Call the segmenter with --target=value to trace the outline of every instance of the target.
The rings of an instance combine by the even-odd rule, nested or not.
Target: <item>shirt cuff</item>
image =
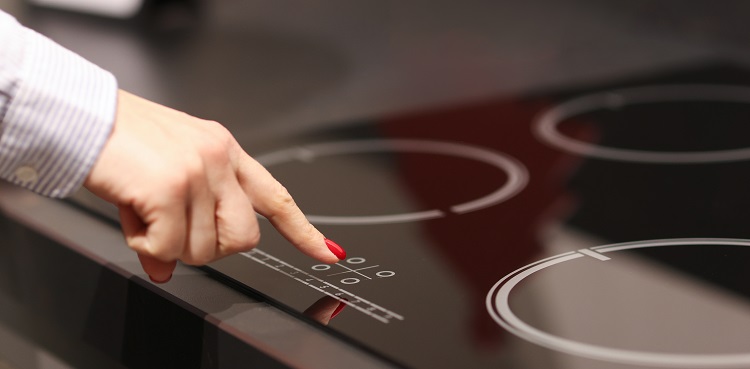
[[[23,49],[17,82],[9,100],[0,128],[0,178],[49,197],[64,197],[73,193],[82,185],[109,136],[114,122],[117,104],[117,83],[113,75],[39,34],[18,24],[18,39]]]

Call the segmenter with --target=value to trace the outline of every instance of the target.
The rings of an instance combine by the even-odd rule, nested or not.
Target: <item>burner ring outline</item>
[[[310,161],[316,157],[352,153],[388,152],[393,151],[428,153],[453,156],[470,159],[488,164],[505,172],[508,178],[504,184],[493,192],[474,200],[451,206],[448,210],[459,215],[483,209],[508,200],[524,189],[530,179],[526,167],[513,157],[480,147],[442,141],[402,139],[371,139],[328,142],[313,144],[276,151],[255,157],[258,162],[267,167],[278,164],[295,160]],[[440,218],[446,215],[443,210],[435,209],[408,213],[371,216],[339,216],[307,215],[309,221],[316,224],[341,225],[384,224],[409,222]]]
[[[620,243],[593,247],[576,251],[572,251],[540,260],[518,269],[502,278],[491,288],[486,297],[486,307],[493,320],[505,329],[523,339],[547,348],[572,355],[603,361],[633,365],[683,368],[744,368],[750,365],[750,353],[734,354],[677,354],[639,351],[614,348],[579,342],[550,334],[526,324],[513,313],[509,305],[509,296],[512,289],[522,280],[534,273],[556,264],[586,256],[590,253],[604,253],[639,248],[711,244],[750,247],[750,240],[715,238],[683,238],[681,239],[665,239]]]
[[[564,102],[542,113],[533,121],[533,130],[537,137],[556,148],[572,153],[595,158],[618,161],[664,164],[690,164],[740,161],[750,159],[750,148],[689,152],[665,152],[612,148],[589,143],[568,137],[560,133],[557,127],[561,122],[575,115],[600,109],[617,108],[628,105],[659,102],[704,101],[739,103],[750,103],[750,88],[730,85],[717,85],[685,84],[683,85],[658,85],[620,89],[581,96]]]

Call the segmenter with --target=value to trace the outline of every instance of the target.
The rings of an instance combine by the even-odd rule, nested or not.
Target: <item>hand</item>
[[[202,120],[143,99],[124,91],[119,91],[117,116],[112,133],[84,184],[94,194],[118,206],[122,229],[128,245],[137,252],[144,270],[154,281],[164,282],[170,279],[178,259],[189,265],[203,265],[227,255],[251,249],[258,244],[260,236],[255,211],[266,217],[280,233],[302,252],[322,262],[333,263],[339,260],[328,248],[322,234],[310,224],[284,187],[243,150],[227,129],[215,122]]]

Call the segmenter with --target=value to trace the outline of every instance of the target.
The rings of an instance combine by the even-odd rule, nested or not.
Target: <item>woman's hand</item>
[[[302,252],[325,263],[333,263],[339,260],[328,247],[324,237],[305,217],[285,188],[271,176],[269,172],[243,150],[231,134],[219,123],[202,120],[143,99],[120,90],[116,121],[110,137],[85,183],[85,187],[98,196],[119,206],[122,229],[128,245],[137,252],[145,272],[156,282],[164,282],[170,279],[177,260],[193,265],[203,265],[227,255],[251,249],[259,243],[260,235],[255,211],[266,217],[280,233]]]

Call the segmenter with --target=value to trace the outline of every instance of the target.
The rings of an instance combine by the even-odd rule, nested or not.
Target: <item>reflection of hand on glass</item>
[[[98,0],[29,0],[33,4],[43,6],[47,6],[69,10],[78,11],[119,18],[129,18],[135,16],[143,4],[144,0],[108,0],[104,1]]]
[[[262,214],[298,249],[309,256],[326,263],[336,262],[345,255],[343,250],[325,237],[311,225],[286,191],[262,166],[244,152],[232,135],[218,123],[199,119],[140,98],[118,89],[116,81],[112,75],[42,36],[20,25],[13,17],[0,11],[0,132],[0,178],[50,197],[65,197],[76,191],[83,184],[93,193],[119,207],[121,223],[128,245],[136,251],[146,273],[155,281],[164,282],[170,279],[177,260],[194,265],[201,265],[230,254],[250,249],[258,243],[260,235],[255,212]]]
[[[329,322],[341,312],[346,305],[345,299],[340,300],[329,296],[324,296],[313,304],[303,312],[304,315],[324,325],[328,325]]]

